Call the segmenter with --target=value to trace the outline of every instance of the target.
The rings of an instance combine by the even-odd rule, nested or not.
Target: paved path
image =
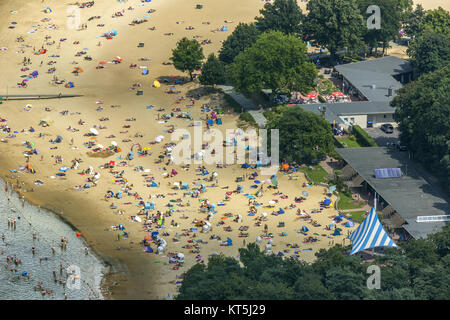
[[[252,110],[247,112],[250,114],[251,114],[254,119],[260,127],[264,127],[267,121],[267,120],[264,116],[260,111],[256,111]]]
[[[266,124],[267,120],[261,112],[255,110],[259,109],[258,108],[252,101],[248,99],[243,95],[235,91],[233,87],[228,85],[218,85],[217,87],[221,89],[227,94],[229,95],[246,110],[252,115],[254,119],[258,124],[259,126],[263,126]]]

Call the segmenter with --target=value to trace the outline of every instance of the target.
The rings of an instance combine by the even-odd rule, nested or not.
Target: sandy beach
[[[186,76],[167,63],[176,42],[184,36],[211,43],[203,45],[204,55],[218,52],[221,44],[239,22],[252,22],[264,3],[260,0],[202,1],[203,9],[195,9],[197,2],[174,0],[143,2],[138,0],[118,1],[97,0],[92,7],[81,9],[81,22],[88,25],[86,30],[70,30],[67,25],[67,8],[73,1],[44,0],[40,1],[4,0],[0,4],[2,14],[0,40],[0,93],[5,94],[81,94],[76,98],[17,101],[5,101],[0,106],[0,124],[11,128],[10,132],[0,130],[0,175],[31,203],[50,208],[74,225],[97,253],[113,267],[105,283],[105,297],[115,299],[165,299],[176,294],[177,278],[193,264],[205,261],[214,252],[237,257],[239,248],[266,233],[273,233],[273,253],[284,252],[286,256],[297,255],[300,260],[312,261],[317,250],[341,243],[352,229],[336,224],[343,229],[341,236],[331,236],[332,230],[324,230],[338,213],[333,207],[320,210],[320,203],[327,196],[323,186],[303,187],[307,180],[302,172],[278,173],[278,189],[268,189],[269,183],[254,183],[270,179],[269,175],[237,183],[235,179],[258,170],[241,168],[239,164],[219,169],[214,165],[206,166],[209,175],[202,175],[192,163],[188,171],[174,164],[166,165],[167,157],[158,162],[170,138],[170,128],[194,130],[189,125],[195,121],[203,121],[212,108],[230,109],[219,94],[206,94],[192,99],[199,91],[198,81],[175,86],[176,94],[165,93],[173,84],[162,83],[161,88],[152,87],[153,82],[161,77],[173,80]],[[162,255],[146,252],[142,244],[144,237],[155,231],[166,234],[167,247]],[[146,215],[139,215],[142,223],[133,219],[142,208],[137,205],[141,202],[155,202],[155,209],[149,211],[148,218],[159,211],[166,214],[164,228],[157,228],[157,223],[144,225]],[[218,205],[210,220],[213,229],[207,233],[191,230],[197,221],[204,221],[209,214],[200,212],[201,198]],[[190,191],[203,183],[207,190],[196,198],[184,194],[185,190],[173,190],[173,182],[188,182]],[[237,129],[237,115],[224,113],[221,117],[223,124],[212,127],[220,130]],[[264,184],[263,196],[255,198],[257,213],[249,217],[249,197],[259,189]],[[174,269],[167,256],[183,252],[185,261],[182,267]],[[34,71],[38,71],[38,76],[26,82],[27,88],[19,88],[17,84]],[[440,5],[449,10],[444,1],[425,1],[424,8],[429,9]],[[123,232],[111,230],[120,224],[124,226],[129,238],[117,238]],[[96,148],[103,150],[117,143],[116,152],[93,152]],[[243,193],[232,193],[226,202],[226,193],[235,190],[238,184],[243,186]],[[111,30],[118,31],[110,40],[99,36]],[[34,148],[40,152],[30,156],[28,164],[24,152]],[[293,201],[302,195],[302,191],[308,191],[308,198],[301,203]],[[109,190],[115,194],[122,191],[122,198],[105,198]],[[136,144],[149,149],[148,154],[139,154]],[[136,95],[137,89],[130,90],[138,82],[144,95]],[[143,24],[129,25],[136,18],[147,19]],[[233,246],[220,246],[228,237],[233,240]],[[159,134],[164,136],[163,142],[151,144]],[[263,212],[267,212],[267,219],[256,225]],[[229,27],[227,32],[211,32],[223,26]],[[94,138],[88,135],[95,126],[98,132]],[[217,181],[208,179],[214,171],[218,174]],[[77,75],[72,72],[78,66],[84,71]],[[306,235],[299,231],[303,225],[309,229]],[[66,81],[59,85],[53,81],[55,77]],[[172,177],[164,177],[173,170],[179,173]],[[130,150],[135,155],[132,160],[126,159]],[[190,112],[190,119],[177,117]],[[159,187],[148,187],[152,180],[157,183]],[[241,215],[242,221],[233,222],[237,214]],[[67,82],[73,82],[74,88],[65,88]],[[115,162],[112,168],[103,167],[111,161]],[[34,54],[42,48],[46,49],[45,54]],[[282,207],[284,214],[272,215]],[[221,240],[210,240],[212,235],[220,236]],[[31,64],[23,64],[24,57],[30,59]],[[83,160],[74,167],[74,158]],[[52,8],[50,13],[43,12],[44,7]],[[58,136],[62,138],[61,142],[52,144]],[[268,208],[269,201],[275,201],[275,206]],[[150,70],[148,75],[141,75],[144,69]],[[310,237],[317,239],[313,242],[304,242]],[[298,1],[303,10],[307,3]],[[262,240],[261,249],[268,243]],[[240,232],[249,234],[240,238]],[[23,142],[34,143],[26,147]],[[22,35],[23,41],[16,41]]]

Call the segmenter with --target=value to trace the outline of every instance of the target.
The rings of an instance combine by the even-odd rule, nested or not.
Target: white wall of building
[[[375,115],[350,115],[340,116],[341,119],[353,125],[357,125],[361,127],[362,128],[367,128],[367,122],[369,121],[373,121],[373,127],[379,127],[383,124],[388,123],[393,124],[391,125],[396,126],[396,124],[394,121],[393,114],[379,114]]]

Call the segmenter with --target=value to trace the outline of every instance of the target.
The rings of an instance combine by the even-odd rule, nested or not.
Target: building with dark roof
[[[408,158],[408,154],[391,148],[369,147],[371,148],[339,148],[335,149],[347,164],[342,171],[342,179],[348,182],[356,181],[362,187],[378,194],[379,199],[384,203],[383,207],[376,210],[384,216],[383,223],[393,229],[402,229],[415,238],[424,238],[428,235],[440,231],[450,220],[450,205],[448,201],[435,184],[431,182],[427,173],[422,171]],[[375,170],[384,168],[400,168],[402,173],[401,177],[379,178],[375,177]]]
[[[363,101],[358,101],[342,103],[333,103],[301,105],[305,110],[320,113],[319,108],[325,107],[325,119],[330,120],[347,125],[358,125],[363,128],[370,127],[375,127],[385,123],[394,123],[394,117],[395,109],[390,106],[390,102],[396,94],[396,90],[400,89],[402,85],[411,81],[413,75],[413,71],[409,62],[392,56],[388,56],[382,58],[354,63],[339,65],[334,68],[343,81],[343,90],[346,95],[350,93],[358,97]]]

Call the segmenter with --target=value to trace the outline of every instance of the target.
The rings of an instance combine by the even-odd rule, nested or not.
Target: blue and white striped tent
[[[370,213],[359,227],[351,234],[347,237],[352,241],[352,248],[351,255],[363,250],[378,247],[397,247],[393,240],[387,234],[378,218],[376,211],[372,207]]]

